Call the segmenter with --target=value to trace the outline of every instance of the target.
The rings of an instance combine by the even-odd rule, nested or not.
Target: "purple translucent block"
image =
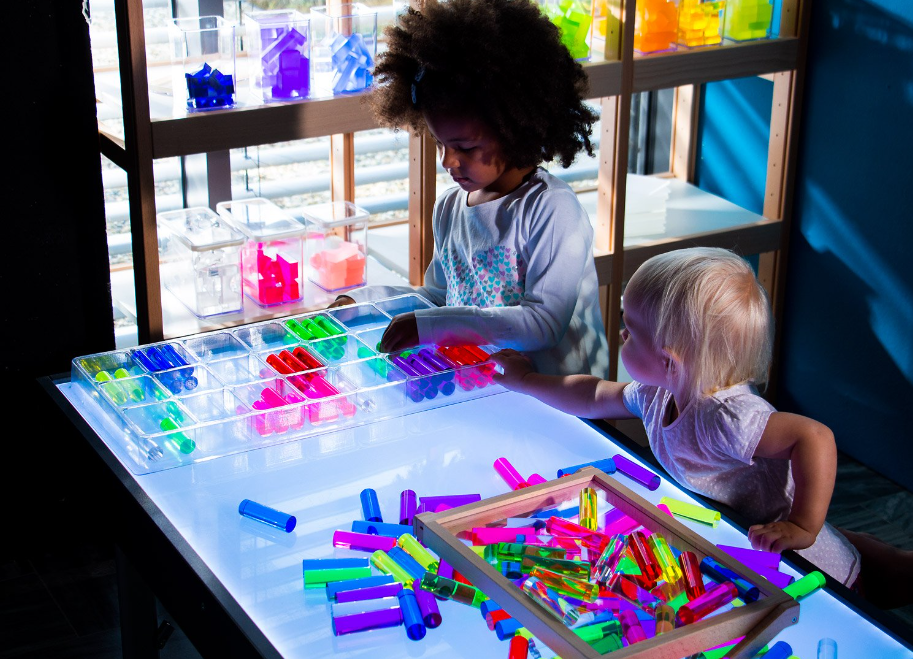
[[[620,454],[616,454],[612,459],[615,464],[617,470],[623,473],[646,487],[650,490],[656,490],[660,484],[660,477],[652,472],[637,464]]]
[[[273,97],[282,98],[307,97],[309,90],[309,60],[298,52],[290,50],[281,53],[279,70],[276,76],[276,83],[271,89]]]
[[[294,29],[290,29],[277,39],[269,39],[273,42],[264,50],[261,59],[264,74],[269,75],[275,75],[280,69],[280,59],[282,55],[288,52],[296,52],[300,55],[299,49],[306,43],[306,37]],[[262,42],[267,43],[266,38]]]
[[[370,600],[383,598],[394,597],[403,587],[401,583],[396,582],[388,584],[338,592],[336,595],[336,601],[340,603]]]
[[[338,636],[351,633],[401,625],[403,618],[401,608],[393,608],[333,618],[333,633]]]
[[[412,519],[416,513],[417,504],[416,501],[416,493],[411,490],[405,490],[401,492],[400,499],[400,519],[399,523],[405,525],[412,525]]]

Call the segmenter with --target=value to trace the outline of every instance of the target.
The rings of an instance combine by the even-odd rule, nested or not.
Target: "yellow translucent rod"
[[[581,490],[579,498],[579,519],[580,525],[592,531],[597,530],[597,497],[595,489],[590,487],[586,487]]]
[[[717,511],[692,504],[680,501],[667,497],[662,497],[660,503],[665,504],[673,515],[684,517],[717,527],[722,515]]]
[[[440,562],[411,534],[405,533],[398,538],[397,544],[423,567],[428,570],[436,573]]]
[[[405,588],[412,588],[414,579],[411,575],[383,550],[377,550],[371,555],[370,560],[373,566],[382,572],[391,576],[397,581],[402,583]]]
[[[661,568],[663,579],[668,583],[673,584],[679,581],[683,576],[682,572],[664,537],[656,533],[652,533],[647,539],[649,545]]]

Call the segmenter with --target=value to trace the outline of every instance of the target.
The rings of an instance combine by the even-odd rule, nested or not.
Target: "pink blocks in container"
[[[308,223],[308,233],[307,250],[310,280],[327,291],[336,291],[366,285],[367,226],[370,213],[350,202],[344,201],[306,207],[301,210]]]
[[[220,216],[245,235],[246,241],[242,249],[242,273],[244,293],[260,306],[267,307],[302,300],[301,280],[305,226],[285,211],[266,199],[252,199],[218,203],[217,210]]]

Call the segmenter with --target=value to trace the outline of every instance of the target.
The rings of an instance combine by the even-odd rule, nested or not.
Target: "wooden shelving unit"
[[[621,289],[633,270],[651,255],[686,245],[717,245],[748,254],[761,253],[761,275],[778,315],[782,305],[783,269],[792,193],[794,153],[809,0],[783,0],[781,38],[638,57],[632,52],[634,0],[609,0],[617,20],[608,30],[602,61],[586,63],[591,97],[602,104],[602,131],[599,162],[595,258],[602,288],[602,301],[611,355],[617,355]],[[123,141],[100,132],[100,151],[127,172],[136,288],[139,343],[157,340],[164,336],[158,263],[152,166],[154,159],[177,156],[226,153],[228,149],[331,135],[333,197],[354,199],[352,133],[376,127],[363,94],[192,114],[178,118],[154,119],[150,115],[141,0],[115,0],[125,132]],[[625,181],[632,93],[675,88],[675,99],[670,176],[693,182],[700,86],[712,81],[760,75],[773,77],[774,86],[764,220],[718,231],[703,231],[624,248]],[[432,251],[430,224],[433,205],[436,155],[432,143],[422,136],[410,139],[410,280],[419,283]],[[610,377],[617,374],[617,359],[613,356]]]

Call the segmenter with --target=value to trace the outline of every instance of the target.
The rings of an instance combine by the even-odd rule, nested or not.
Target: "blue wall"
[[[795,203],[787,275],[787,297],[783,323],[778,408],[817,418],[833,429],[840,449],[913,490],[913,186],[913,4],[906,0],[814,0],[800,134]],[[706,85],[705,114],[698,174],[701,187],[758,211],[763,193],[767,135],[757,124],[769,117],[770,84],[756,79]]]

